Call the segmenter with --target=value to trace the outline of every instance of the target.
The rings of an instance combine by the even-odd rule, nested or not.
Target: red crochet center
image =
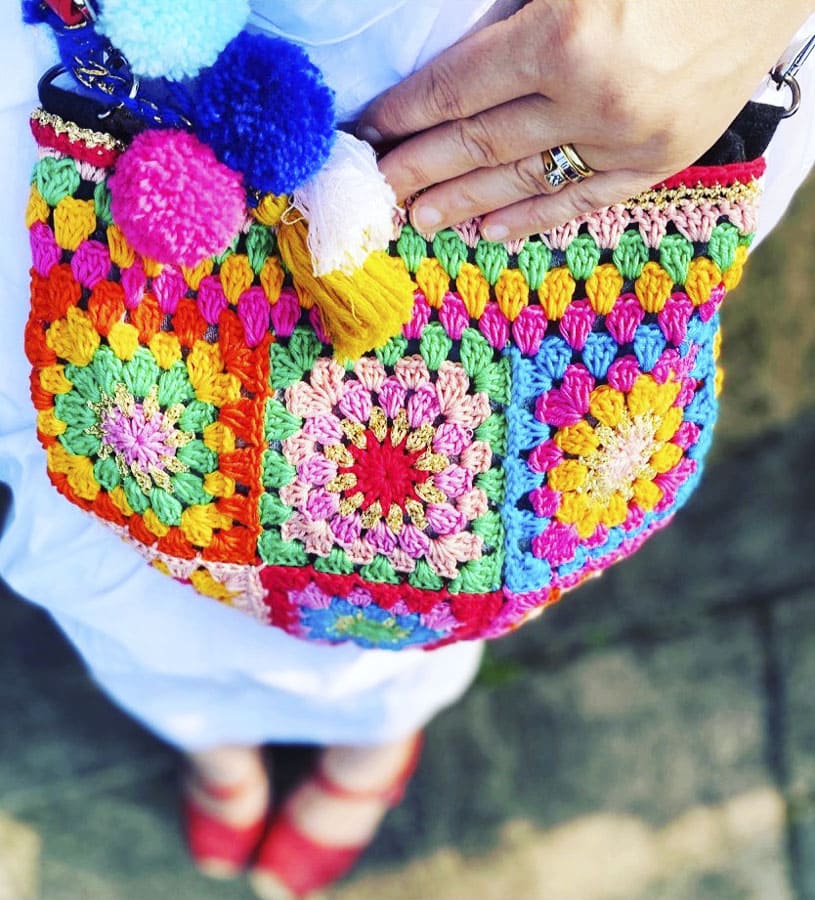
[[[343,491],[346,497],[361,491],[365,497],[360,507],[367,509],[378,500],[382,509],[387,511],[394,502],[403,510],[406,499],[420,500],[415,491],[416,485],[426,481],[431,472],[417,469],[415,465],[424,450],[407,451],[405,439],[395,446],[389,433],[381,443],[370,431],[365,431],[367,445],[364,449],[351,444],[348,448],[355,461],[348,471],[356,477],[356,483]]]

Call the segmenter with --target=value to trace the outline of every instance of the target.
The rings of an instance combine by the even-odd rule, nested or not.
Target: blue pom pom
[[[324,165],[331,150],[335,130],[333,96],[318,70],[299,47],[281,39],[243,32],[229,44],[212,67],[202,73],[197,82],[196,132],[223,163],[243,173],[247,186],[265,193],[286,194],[303,184]]]
[[[200,70],[213,64],[222,50],[244,27],[250,12],[248,0],[175,0],[106,0],[97,27],[127,59],[133,72],[143,77],[179,80],[197,75]]]

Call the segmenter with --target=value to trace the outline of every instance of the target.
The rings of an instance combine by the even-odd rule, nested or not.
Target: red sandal
[[[360,846],[329,846],[316,841],[305,834],[292,819],[285,804],[274,818],[263,840],[249,878],[257,895],[264,900],[292,900],[302,898],[339,880],[352,869],[367,847],[367,843]],[[391,785],[384,790],[362,791],[345,788],[328,777],[320,766],[308,781],[330,796],[350,800],[378,800],[392,808],[401,802],[406,788],[418,764],[423,743],[422,736],[418,734],[405,763]]]
[[[182,821],[189,851],[195,865],[202,873],[210,877],[221,879],[236,877],[244,871],[255,853],[263,837],[268,817],[268,805],[257,820],[245,826],[236,826],[207,810],[199,803],[194,800],[187,789],[182,802]],[[244,785],[224,787],[209,783],[203,786],[204,791],[215,799],[229,800],[245,789]]]

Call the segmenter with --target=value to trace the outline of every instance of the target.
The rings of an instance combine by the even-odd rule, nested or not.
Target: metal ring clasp
[[[789,88],[791,97],[789,106],[784,109],[781,118],[788,118],[796,113],[800,105],[801,93],[800,86],[796,78],[787,72],[783,72],[776,68],[770,72],[770,76],[776,84],[779,91],[785,84]]]
[[[779,64],[770,72],[770,76],[775,83],[778,90],[786,85],[791,91],[791,102],[782,115],[782,118],[790,117],[797,111],[800,105],[801,93],[800,86],[795,75],[815,48],[815,35],[812,35],[804,44],[788,64]]]

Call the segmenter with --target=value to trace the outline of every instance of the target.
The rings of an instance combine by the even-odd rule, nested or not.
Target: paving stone
[[[49,802],[60,792],[81,793],[136,780],[142,770],[169,765],[166,748],[106,699],[90,680],[78,658],[46,614],[12,596],[2,597],[3,652],[0,656],[0,706],[4,721],[14,721],[14,727],[0,729],[0,808],[16,814]]]
[[[252,895],[246,882],[214,882],[198,874],[191,866],[179,836],[175,781],[168,777],[148,778],[140,783],[118,790],[87,797],[61,797],[52,807],[39,809],[27,819],[43,836],[43,857],[42,874],[43,896],[49,900],[138,900],[149,898],[183,900],[248,900]],[[83,799],[88,808],[83,811]]]
[[[794,813],[791,825],[795,832],[795,839],[797,850],[796,868],[798,895],[797,900],[815,900],[815,803],[811,802],[804,804],[800,804]]]
[[[653,537],[637,554],[566,596],[562,601],[513,635],[490,646],[498,658],[532,666],[560,662],[581,646],[604,645],[641,634],[684,632],[708,627],[707,618],[751,601],[768,602],[815,581],[815,555],[811,551],[811,511],[815,506],[815,478],[791,477],[791,473],[808,473],[815,453],[815,416],[809,415],[785,432],[766,436],[761,442],[710,467],[697,493],[669,527]]]
[[[29,827],[5,815],[0,814],[0,900],[35,900],[39,895],[38,885],[40,846],[40,840],[36,832]]]
[[[815,587],[775,606],[774,612],[778,663],[783,674],[784,761],[788,779],[787,789],[791,802],[791,827],[794,832],[796,878],[801,900],[815,900],[815,704],[812,699],[815,686]]]
[[[389,899],[418,897],[538,900],[641,900],[663,900],[722,900],[726,897],[783,900],[791,897],[786,874],[783,803],[765,763],[763,667],[757,629],[746,615],[726,622],[713,622],[704,633],[648,645],[632,645],[592,651],[557,669],[527,673],[516,682],[492,688],[481,685],[430,729],[426,756],[406,804],[393,814],[366,863],[365,874],[337,897],[371,896],[386,883],[380,870],[390,871],[409,851],[420,858],[400,871],[399,890],[386,892]],[[455,893],[455,879],[463,879],[468,889]],[[756,862],[749,871],[742,862]]]
[[[434,900],[583,900],[791,900],[778,838],[783,828],[783,799],[773,789],[757,789],[718,805],[691,808],[660,829],[634,816],[597,812],[546,830],[526,820],[515,820],[502,826],[496,846],[476,857],[447,846],[409,864],[397,872],[371,870],[330,892],[331,900],[417,900],[424,897]]]
[[[815,586],[800,593],[792,599],[777,604],[774,609],[778,662],[783,673],[784,719],[786,735],[786,760],[789,776],[788,790],[796,797],[812,797],[815,801],[815,703],[813,699],[815,688]]]
[[[769,778],[764,765],[762,670],[756,630],[746,616],[714,622],[706,633],[648,645],[625,645],[591,651],[558,668],[533,672],[494,687],[480,686],[430,728],[425,760],[405,805],[394,813],[368,859],[360,883],[390,884],[388,900],[427,898],[524,899],[522,894],[491,891],[537,876],[539,868],[564,841],[579,871],[594,859],[629,860],[644,883],[642,898],[630,892],[625,900],[726,900],[730,897],[787,899],[779,813],[765,795]],[[51,900],[142,900],[147,897],[248,899],[247,884],[213,885],[191,870],[177,833],[172,753],[141,732],[136,744],[146,752],[140,763],[126,748],[133,726],[82,680],[81,667],[70,677],[70,663],[60,664],[64,680],[74,678],[71,722],[61,720],[53,710],[61,701],[47,695],[54,673],[40,686],[29,668],[24,691],[39,690],[43,713],[23,721],[28,732],[17,732],[18,747],[48,739],[49,728],[60,734],[65,777],[43,783],[45,762],[56,764],[53,749],[36,765],[21,765],[16,796],[25,798],[23,820],[43,837],[43,896]],[[729,861],[704,854],[694,843],[675,849],[683,821],[686,834],[716,833]],[[745,893],[743,860],[760,860],[760,870],[776,892]],[[753,797],[764,812],[747,816],[757,828],[745,837],[734,830],[732,810]],[[458,884],[461,868],[481,878],[470,893],[445,893],[444,871],[452,871]],[[486,863],[504,857],[513,880],[500,880]],[[682,862],[682,874],[669,867],[669,877],[653,862],[667,855]],[[411,880],[415,866],[434,880],[418,893],[408,892],[421,884]],[[100,734],[108,735],[96,756],[87,749]],[[90,761],[85,768],[72,768],[71,757]],[[550,900],[546,893],[531,893],[528,900]],[[607,870],[597,880],[611,884]]]

